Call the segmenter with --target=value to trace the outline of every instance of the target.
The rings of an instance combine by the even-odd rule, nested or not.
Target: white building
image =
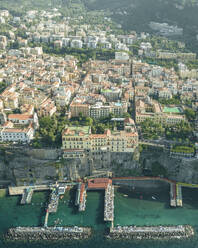
[[[90,41],[92,42],[88,42],[87,45],[88,48],[93,48],[93,49],[97,48],[97,42],[95,41]]]
[[[107,49],[111,49],[112,48],[112,44],[111,43],[106,41],[106,42],[101,43],[102,48]]]
[[[120,43],[116,43],[115,46],[115,50],[120,50],[129,51],[129,48],[125,45],[127,44]]]
[[[0,141],[3,142],[21,142],[30,143],[30,142],[34,137],[34,129],[31,127],[29,127],[25,129],[13,128],[3,128],[0,132]]]
[[[9,11],[7,10],[0,10],[0,16],[5,17],[9,17]]]
[[[83,46],[83,42],[80,40],[72,40],[70,44],[71,47],[74,48],[82,48]]]
[[[118,60],[129,60],[129,54],[124,52],[115,52],[115,59]]]
[[[62,38],[62,43],[63,47],[68,47],[70,44],[70,39],[68,38]]]

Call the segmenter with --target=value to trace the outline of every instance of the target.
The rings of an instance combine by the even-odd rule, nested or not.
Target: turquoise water
[[[46,193],[34,193],[31,205],[23,206],[19,205],[20,201],[20,197],[0,197],[0,231],[1,235],[0,248],[79,248],[77,247],[86,248],[112,248],[148,248],[175,248],[179,247],[184,248],[196,248],[198,243],[198,235],[189,240],[181,241],[105,241],[104,234],[108,226],[103,221],[104,192],[88,192],[86,212],[78,213],[73,204],[74,200],[74,192],[71,191],[66,193],[65,197],[60,202],[58,212],[49,216],[49,225],[73,225],[92,226],[94,229],[94,237],[86,241],[77,241],[49,243],[8,243],[3,240],[2,234],[11,226],[35,226],[42,225],[44,221],[45,207],[49,195]],[[128,191],[127,189],[117,189],[115,196],[115,224],[126,225],[146,225],[189,224],[193,225],[196,231],[198,230],[198,189],[183,189],[183,208],[179,208],[173,209],[169,207],[169,193],[167,187],[162,190],[156,190],[151,192],[143,190]],[[153,200],[152,196],[156,197]]]

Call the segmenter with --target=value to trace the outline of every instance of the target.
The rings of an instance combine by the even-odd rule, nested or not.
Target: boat
[[[128,197],[128,195],[126,194],[124,194],[124,197]]]
[[[152,198],[153,200],[157,200],[153,195]]]

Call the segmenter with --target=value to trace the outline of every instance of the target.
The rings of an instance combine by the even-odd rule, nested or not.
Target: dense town
[[[196,52],[192,47],[198,36],[192,40],[186,36],[185,25],[162,18],[147,19],[147,28],[143,31],[137,28],[131,29],[131,23],[126,29],[127,15],[133,17],[139,1],[129,4],[129,11],[124,7],[106,8],[96,8],[97,1],[91,0],[46,0],[22,1],[22,8],[11,2],[3,1],[0,7],[0,199],[1,213],[0,248],[2,242],[34,242],[55,241],[68,242],[88,240],[92,247],[104,246],[105,242],[124,242],[154,240],[166,241],[171,239],[181,241],[188,239],[197,243],[197,224],[196,220],[198,177],[197,163],[198,159],[198,60]]]
[[[197,97],[198,91],[198,69],[188,69],[187,63],[196,60],[196,54],[189,52],[185,52],[185,44],[181,42],[176,42],[179,51],[175,52],[169,50],[155,49],[148,40],[151,35],[147,33],[138,34],[134,31],[124,34],[115,34],[110,27],[112,23],[111,18],[105,17],[105,23],[92,26],[83,22],[83,17],[74,18],[62,17],[57,8],[50,11],[29,11],[23,16],[13,16],[6,10],[0,10],[0,21],[2,25],[9,25],[9,30],[4,30],[4,34],[0,35],[0,86],[1,90],[0,99],[0,121],[1,125],[0,134],[1,143],[22,144],[28,144],[33,147],[56,146],[62,147],[63,158],[74,158],[83,157],[87,151],[96,152],[102,151],[113,152],[134,152],[140,143],[168,144],[171,148],[172,155],[190,158],[196,156],[196,144],[198,133]],[[150,58],[166,62],[173,58],[177,63],[177,68],[144,62]],[[91,50],[93,56],[84,61],[81,57],[71,54],[76,48],[78,53]],[[55,122],[57,127],[56,131],[49,129]],[[131,48],[136,43],[136,55]],[[164,38],[163,43],[169,43],[168,39]],[[95,51],[101,50],[99,57]],[[170,32],[175,32],[172,27]]]

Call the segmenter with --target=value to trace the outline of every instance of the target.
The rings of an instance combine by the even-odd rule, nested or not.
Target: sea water
[[[169,189],[165,187],[160,189],[150,190],[116,188],[115,193],[115,225],[135,225],[139,226],[148,225],[168,225],[189,224],[193,226],[196,232],[194,237],[186,240],[154,241],[147,240],[143,241],[110,241],[105,239],[104,234],[108,228],[108,224],[104,223],[103,219],[104,203],[104,191],[92,192],[88,192],[87,196],[86,211],[79,213],[74,205],[75,197],[75,190],[67,191],[63,199],[60,200],[57,213],[50,214],[48,225],[51,226],[77,225],[82,226],[91,226],[94,230],[92,238],[84,241],[50,242],[34,242],[30,243],[24,242],[17,242],[13,243],[4,241],[3,235],[9,227],[22,226],[38,226],[43,225],[45,216],[45,210],[49,197],[49,192],[38,192],[33,194],[31,205],[20,205],[20,196],[6,196],[0,197],[0,231],[1,235],[0,248],[90,248],[141,248],[178,248],[194,248],[198,247],[198,236],[197,232],[198,228],[198,189],[191,189],[183,188],[183,208],[169,208]]]

